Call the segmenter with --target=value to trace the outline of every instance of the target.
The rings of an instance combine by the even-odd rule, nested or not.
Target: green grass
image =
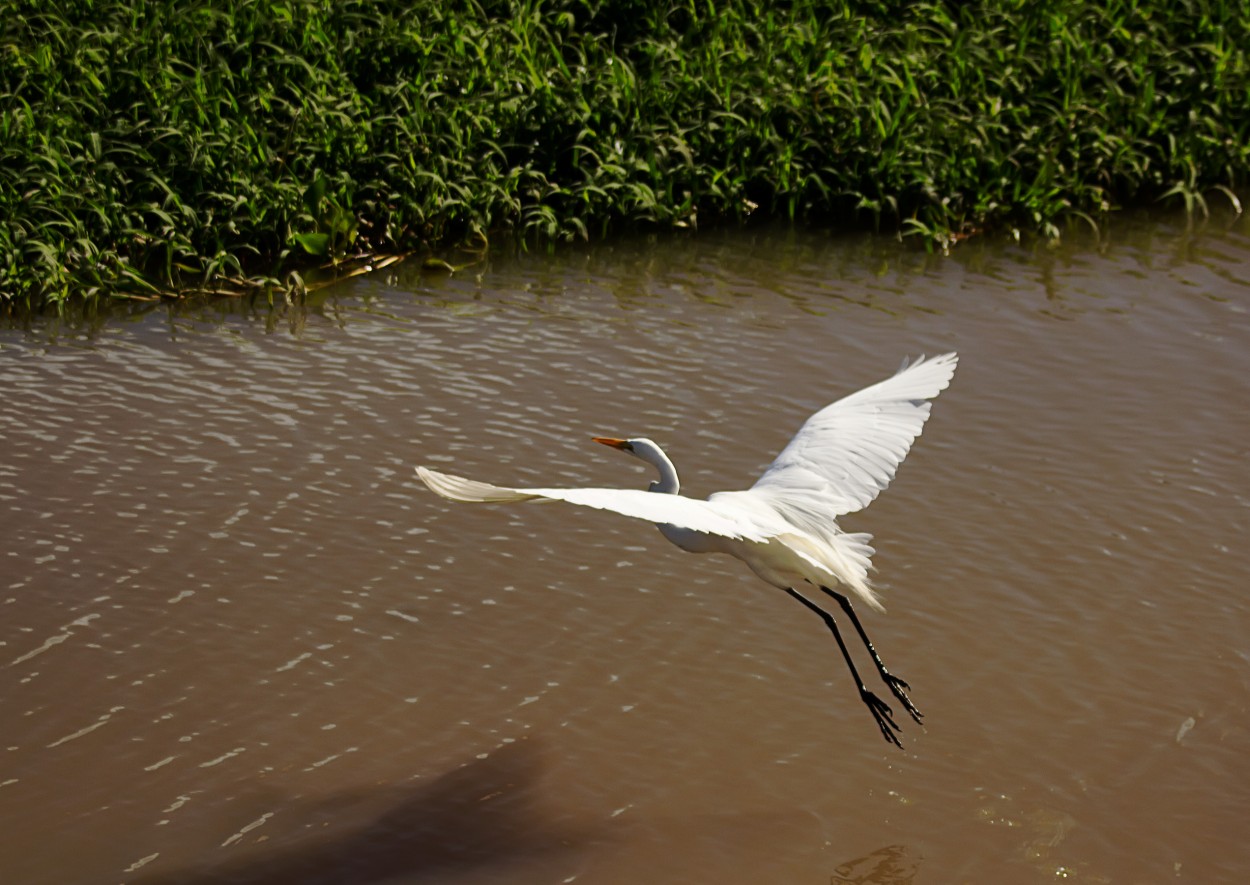
[[[1250,3],[1234,2],[773,3],[527,2],[247,0],[209,2],[64,0],[9,3],[0,21],[0,297],[37,302],[93,294],[144,296],[176,290],[299,286],[297,272],[311,263],[510,238],[533,245],[596,237],[638,226],[671,228],[765,216],[887,227],[941,247],[976,231],[1005,230],[1055,237],[1072,218],[1096,222],[1117,207],[1168,199],[1199,213],[1213,197],[1235,201],[1250,172]]]

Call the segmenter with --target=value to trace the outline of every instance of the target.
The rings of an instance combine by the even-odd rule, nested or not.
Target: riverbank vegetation
[[[1002,230],[1053,237],[1075,218],[1095,223],[1120,206],[1172,199],[1199,213],[1212,198],[1234,202],[1250,175],[1250,6],[1217,0],[937,2],[646,2],[638,0],[104,0],[25,1],[0,18],[0,297],[36,302],[83,294],[153,296],[184,289],[233,291],[296,286],[310,262],[358,263],[455,244],[549,244],[645,226],[667,229],[769,216],[882,227],[940,247],[977,232]]]

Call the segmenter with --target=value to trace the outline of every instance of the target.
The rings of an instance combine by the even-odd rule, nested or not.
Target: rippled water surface
[[[1239,882],[1250,867],[1250,593],[1250,227],[1243,218],[1192,231],[1167,222],[1122,226],[1103,242],[1032,248],[969,242],[948,258],[915,254],[890,241],[776,233],[711,234],[485,262],[450,277],[404,266],[330,289],[305,308],[217,304],[33,320],[0,334],[0,879],[16,883],[326,882],[585,883]],[[904,355],[959,350],[961,367],[891,489],[843,527],[876,535],[876,578],[890,611],[863,618],[887,665],[910,682],[926,728],[904,721],[902,752],[882,741],[821,623],[733,560],[683,554],[645,523],[560,505],[455,506],[425,491],[411,473],[421,463],[501,484],[646,486],[648,472],[589,437],[647,435],[667,446],[691,495],[747,486],[812,410],[893,372]]]

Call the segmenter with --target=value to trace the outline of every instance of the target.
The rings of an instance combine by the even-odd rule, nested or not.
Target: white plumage
[[[419,466],[416,473],[431,490],[448,499],[463,502],[511,502],[549,498],[654,522],[670,541],[691,552],[723,552],[741,559],[762,579],[787,592],[823,618],[837,640],[865,701],[887,740],[899,744],[890,708],[862,684],[832,616],[794,588],[808,582],[836,599],[853,622],[884,680],[917,722],[922,716],[905,694],[906,683],[887,672],[868,639],[848,598],[834,589],[839,585],[878,610],[883,608],[868,579],[871,535],[844,533],[836,524],[837,517],[864,509],[889,484],[930,414],[931,400],[951,383],[958,357],[951,353],[902,365],[897,374],[835,402],[812,415],[750,490],[713,493],[707,501],[682,497],[676,469],[661,448],[650,439],[595,438],[657,467],[661,477],[647,491],[599,488],[509,488],[462,478]]]

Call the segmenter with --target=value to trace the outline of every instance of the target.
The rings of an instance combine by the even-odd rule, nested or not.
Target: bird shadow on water
[[[263,885],[286,882],[304,885],[364,885],[469,882],[549,882],[569,879],[613,885],[646,881],[775,881],[790,849],[804,851],[826,840],[814,815],[792,809],[613,819],[585,825],[567,822],[542,791],[543,753],[533,738],[508,744],[420,784],[345,791],[316,799],[269,798],[247,813],[247,819],[264,806],[264,828],[251,823],[192,862],[121,877],[129,885]],[[911,885],[918,866],[903,846],[889,846],[839,865],[828,880],[833,885]],[[275,823],[282,827],[266,840],[261,833]]]
[[[219,862],[211,860],[127,879],[133,885],[206,885],[220,883],[251,885],[285,882],[361,885],[384,881],[443,882],[491,867],[505,868],[538,860],[558,861],[561,854],[574,853],[590,836],[589,832],[545,821],[537,802],[542,753],[531,739],[510,744],[416,787],[385,787],[375,791],[349,791],[305,803],[293,800],[278,810],[291,830],[318,832],[316,836],[286,838],[283,844],[223,845],[232,856]]]

